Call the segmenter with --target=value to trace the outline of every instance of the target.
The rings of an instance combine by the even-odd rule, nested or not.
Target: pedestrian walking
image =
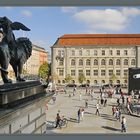
[[[81,110],[80,108],[77,113],[78,117],[78,120],[77,120],[79,124],[80,122]]]
[[[85,107],[88,108],[88,100],[85,100]]]
[[[120,100],[121,99],[117,98],[117,103],[119,107],[120,104]]]
[[[119,117],[118,115],[119,119],[118,117],[120,123],[121,118],[121,109],[117,110],[119,111]]]
[[[121,132],[126,132],[126,119],[123,115],[122,117],[121,126]]]
[[[122,99],[122,104],[126,103],[125,102],[125,98],[123,94]]]
[[[57,113],[56,120],[56,124],[55,128],[57,128],[59,126],[61,128],[60,122],[61,118],[59,114],[60,113]]]
[[[97,112],[100,117],[99,107],[99,104],[97,102],[96,106],[96,110],[95,115],[97,115]]]
[[[115,106],[112,106],[112,116],[114,116],[114,115],[116,111],[116,110]]]
[[[73,96],[75,96],[76,92],[76,86],[75,84],[73,91]]]
[[[81,114],[81,119],[84,120],[84,109],[82,107]]]
[[[107,104],[107,98],[105,96],[104,104],[104,108]]]

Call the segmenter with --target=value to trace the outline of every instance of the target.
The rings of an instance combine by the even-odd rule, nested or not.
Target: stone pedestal
[[[22,82],[18,83],[1,85],[0,88],[0,134],[21,134],[40,133],[40,134],[45,132],[46,130],[46,123],[45,125],[46,117],[46,105],[52,97],[54,93],[47,93],[45,87],[38,81],[32,81],[28,82]]]

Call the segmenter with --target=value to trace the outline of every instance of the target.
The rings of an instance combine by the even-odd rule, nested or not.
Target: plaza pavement
[[[46,129],[46,133],[49,134],[57,134],[55,133],[68,134],[79,133],[83,134],[83,133],[87,134],[87,133],[91,134],[96,133],[103,133],[118,134],[122,133],[120,131],[121,127],[121,123],[115,119],[112,115],[112,105],[116,105],[116,100],[117,96],[121,95],[117,95],[113,98],[108,98],[107,106],[105,107],[101,107],[100,111],[101,115],[99,116],[95,115],[96,108],[95,106],[97,102],[97,98],[99,95],[99,93],[95,93],[94,99],[92,101],[89,95],[85,95],[85,89],[79,89],[77,90],[77,94],[75,96],[69,97],[68,93],[72,93],[72,88],[67,90],[67,94],[63,93],[64,94],[58,93],[58,95],[55,95],[56,99],[56,103],[54,105],[52,101],[52,99],[48,104],[48,109],[46,112],[46,121],[54,121],[59,110],[61,116],[63,115],[68,118],[72,118],[68,122],[68,126],[65,128],[60,129],[58,126],[58,128],[48,127]],[[127,133],[140,133],[140,117],[136,117],[124,114],[121,114],[126,117],[127,123]],[[85,108],[85,111],[84,120],[80,121],[80,123],[77,123],[77,112],[80,107],[85,107],[85,99],[88,99],[89,108]],[[80,102],[79,93],[83,94],[82,95],[82,99]]]

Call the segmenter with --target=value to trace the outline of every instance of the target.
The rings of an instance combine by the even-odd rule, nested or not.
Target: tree
[[[114,82],[117,78],[115,74],[111,74],[113,75],[108,79],[112,80],[113,84]]]
[[[83,75],[85,74],[80,74],[78,78],[79,83],[83,84],[82,83],[86,80],[86,77]]]
[[[71,74],[67,74],[65,80],[68,84],[72,79],[73,78],[69,75]]]
[[[50,64],[49,64],[46,62],[39,67],[39,72],[38,72],[40,77],[44,79],[48,78],[51,72],[49,71],[51,71]]]

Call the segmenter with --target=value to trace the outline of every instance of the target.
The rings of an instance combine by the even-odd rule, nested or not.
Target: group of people
[[[79,124],[81,120],[84,120],[84,111],[85,113],[84,108],[79,108],[78,112],[77,113],[78,117],[77,121],[78,121]]]

